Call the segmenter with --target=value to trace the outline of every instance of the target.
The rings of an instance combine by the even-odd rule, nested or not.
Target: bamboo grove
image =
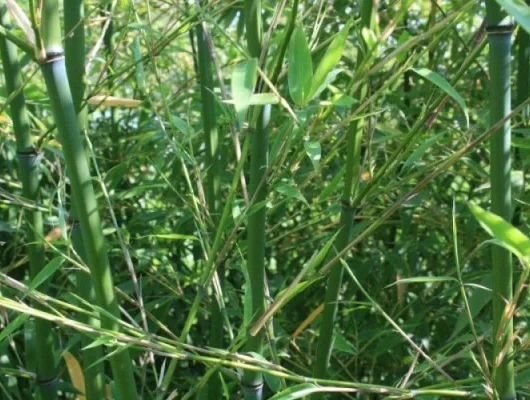
[[[530,397],[530,373],[527,288],[530,263],[527,182],[530,92],[530,2],[519,0],[401,0],[316,1],[216,0],[135,2],[128,0],[0,0],[0,216],[0,399],[275,399],[419,399],[474,398],[509,400]]]

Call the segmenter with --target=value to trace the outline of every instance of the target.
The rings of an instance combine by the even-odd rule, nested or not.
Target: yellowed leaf
[[[83,373],[80,365],[76,358],[69,352],[65,352],[63,356],[73,385],[78,392],[85,394],[85,382]],[[86,400],[86,396],[82,395],[77,396],[77,400]]]
[[[141,102],[140,100],[111,96],[102,95],[91,96],[87,101],[89,105],[102,106],[116,107],[135,108],[140,106]]]
[[[323,312],[324,308],[324,304],[321,304],[313,311],[310,314],[300,325],[295,331],[293,334],[291,339],[293,343],[295,342],[297,338],[303,331],[306,327],[310,325],[315,318]]]

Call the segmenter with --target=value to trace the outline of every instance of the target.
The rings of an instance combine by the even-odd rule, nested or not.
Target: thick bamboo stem
[[[221,169],[219,153],[219,144],[215,105],[212,64],[212,57],[205,25],[203,23],[198,25],[196,30],[198,55],[198,69],[201,92],[202,117],[206,149],[206,164],[207,172],[205,192],[208,209],[214,229],[218,228],[219,198],[219,173]],[[223,324],[222,311],[214,290],[211,297],[209,342],[211,347],[222,348],[223,344]],[[217,398],[222,390],[219,372],[212,375],[208,382],[208,398]]]
[[[514,375],[514,366],[512,356],[512,347],[510,343],[513,333],[513,322],[511,318],[505,325],[505,330],[499,336],[498,331],[503,319],[505,308],[513,299],[512,254],[506,249],[499,246],[492,246],[493,311],[493,369],[495,389],[500,399],[505,400],[515,399]],[[490,91],[490,121],[492,125],[504,118],[511,112],[511,89],[510,85],[511,63],[511,51],[512,21],[505,14],[495,0],[486,0],[486,13],[489,48]],[[490,143],[490,171],[491,193],[491,211],[509,221],[512,214],[511,183],[511,135],[510,120],[506,120],[502,127],[493,133]]]
[[[114,289],[110,266],[95,195],[75,108],[67,77],[65,62],[62,51],[62,39],[60,29],[59,4],[58,0],[44,0],[42,12],[42,33],[45,57],[40,63],[62,147],[71,183],[73,205],[78,215],[88,262],[92,277],[98,305],[112,315],[101,313],[101,324],[103,328],[115,331],[120,331],[120,313]],[[115,382],[120,398],[133,400],[138,398],[136,390],[131,359],[128,350],[123,349],[109,357]]]
[[[72,99],[77,113],[80,130],[85,131],[87,124],[87,109],[82,105],[86,87],[85,66],[85,41],[84,18],[84,0],[70,0],[64,7],[65,54],[66,68],[72,94]],[[97,400],[105,397],[104,363],[102,361],[104,354],[101,346],[87,348],[83,353],[83,361],[85,385],[85,396],[87,400]],[[86,264],[87,258],[83,243],[81,230],[75,209],[72,205],[70,211],[72,229],[71,234],[71,239],[73,247]],[[95,293],[90,276],[81,271],[77,275],[77,289],[80,296],[89,303],[95,303]],[[99,319],[89,316],[83,316],[83,322],[95,327],[100,327]],[[93,341],[90,337],[83,335],[81,341],[83,348],[87,347]]]
[[[251,312],[252,318],[249,327],[253,325],[265,311],[265,257],[266,207],[262,208],[248,217],[247,236],[248,243],[247,266],[250,282],[251,304]],[[258,115],[257,124],[250,133],[250,175],[249,194],[256,204],[265,201],[267,194],[267,186],[265,181],[268,165],[268,127],[270,106],[255,110]],[[259,60],[262,52],[262,37],[261,0],[245,0],[244,7],[244,14],[248,47],[250,56]],[[248,370],[242,376],[242,387],[245,399],[249,400],[261,399],[263,395],[263,378],[262,373]],[[249,335],[245,350],[261,354],[263,345],[264,331],[260,330],[255,336]]]

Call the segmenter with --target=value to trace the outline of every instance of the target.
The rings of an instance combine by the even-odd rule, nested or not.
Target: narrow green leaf
[[[35,277],[29,285],[29,289],[34,290],[44,282],[51,276],[55,273],[57,269],[61,266],[65,259],[61,256],[58,256],[49,262]]]
[[[473,290],[468,297],[469,309],[473,318],[478,315],[483,308],[490,302],[492,297],[491,284],[491,275],[487,274],[479,284],[467,283],[465,286],[477,288]],[[460,333],[464,328],[469,327],[469,320],[466,312],[461,312],[455,325],[455,329],[450,337],[454,337]]]
[[[445,80],[442,76],[437,73],[426,68],[411,68],[414,72],[426,79],[438,87],[455,100],[460,107],[464,113],[466,120],[466,128],[469,128],[469,116],[467,107],[465,102],[461,95],[453,88],[449,82]]]
[[[413,165],[417,160],[421,158],[426,151],[435,143],[441,139],[446,132],[442,132],[428,139],[421,144],[408,158],[403,165],[403,169],[405,170]]]
[[[274,189],[280,193],[288,197],[297,199],[304,202],[307,206],[309,204],[308,203],[304,196],[293,186],[284,182],[281,182],[274,185]]]
[[[176,234],[158,234],[148,235],[147,237],[155,237],[160,239],[177,240],[199,240],[195,237],[190,235],[178,234],[174,233]],[[145,236],[141,236],[144,237],[145,237]]]
[[[325,387],[321,386],[311,383],[303,383],[291,387],[277,394],[268,400],[292,400],[299,399],[312,394],[317,393],[324,393],[329,392],[333,393],[346,392],[354,392],[358,389],[349,388],[329,387]]]
[[[311,98],[315,94],[326,80],[327,77],[340,61],[344,47],[351,25],[351,21],[349,21],[343,28],[333,39],[327,49],[314,74],[311,86]]]
[[[296,27],[292,35],[289,47],[288,64],[288,78],[289,92],[295,104],[300,107],[304,106],[306,101],[310,96],[312,84],[313,72],[311,53],[302,28]]]
[[[233,100],[240,126],[242,126],[245,121],[247,112],[249,108],[251,98],[253,94],[257,76],[257,68],[258,64],[256,59],[252,59],[238,64],[234,69],[232,76],[231,87]]]
[[[434,283],[450,281],[458,281],[455,278],[442,276],[438,277],[428,276],[424,276],[426,277],[414,277],[401,279],[385,287],[388,287],[386,288],[402,283]]]
[[[502,6],[508,14],[510,14],[521,26],[524,30],[530,33],[530,7],[522,0],[496,0],[498,4]]]
[[[315,170],[318,168],[321,157],[321,147],[320,142],[316,141],[306,141],[308,142],[304,142],[304,145],[306,153],[311,161],[312,164]]]
[[[398,38],[397,47],[398,48],[402,45],[408,41],[411,35],[405,30]],[[403,62],[407,58],[408,52],[406,51],[401,51],[396,55],[396,59],[399,63]]]
[[[520,259],[526,262],[530,259],[530,239],[519,230],[499,216],[483,209],[479,206],[469,202],[469,208],[482,227],[494,238],[498,240],[505,247]]]
[[[17,317],[1,330],[0,335],[0,342],[2,342],[10,335],[16,331],[19,327],[23,325],[25,321],[29,318],[29,314],[21,314],[17,316]]]

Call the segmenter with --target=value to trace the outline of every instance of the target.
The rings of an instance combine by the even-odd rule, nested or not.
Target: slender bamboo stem
[[[215,105],[212,64],[212,57],[204,22],[197,26],[196,30],[198,57],[198,69],[201,92],[202,117],[206,149],[206,162],[207,174],[205,192],[208,209],[214,228],[218,228],[219,196],[219,173],[221,169],[219,153],[218,136]],[[211,347],[222,348],[223,344],[223,321],[221,308],[214,291],[211,297],[209,342]],[[208,398],[218,398],[222,390],[220,376],[217,371],[210,378],[208,382]]]
[[[10,103],[10,108],[19,159],[19,168],[24,197],[38,204],[40,184],[39,173],[39,165],[40,153],[33,147],[30,131],[30,123],[23,91],[21,73],[17,57],[16,46],[4,38],[0,36],[0,51],[7,90],[8,94],[18,93]],[[42,400],[52,400],[57,398],[57,384],[56,365],[54,355],[54,342],[51,322],[41,319],[35,319],[36,358],[36,375],[38,391]],[[28,242],[27,247],[30,266],[30,277],[33,278],[41,271],[45,264],[45,252],[42,240],[43,234],[43,219],[41,211],[35,210],[25,210],[25,216]],[[8,11],[4,0],[0,0],[0,25],[9,28]],[[47,293],[47,285],[43,284],[40,288],[43,293]]]
[[[347,149],[346,168],[344,186],[341,200],[342,208],[339,226],[340,232],[336,240],[336,247],[338,251],[344,249],[349,242],[350,233],[353,225],[354,207],[352,199],[355,195],[360,177],[361,147],[363,124],[359,119],[349,124],[347,135]],[[341,263],[336,263],[332,268],[328,278],[325,296],[325,303],[320,330],[313,375],[317,378],[324,378],[327,374],[328,366],[332,350],[334,328],[343,273],[343,267]],[[364,0],[361,4],[361,27],[369,27],[372,19],[374,0]],[[362,85],[356,95],[360,103],[366,95],[367,85]],[[360,66],[364,59],[364,50],[360,50],[357,62]],[[313,398],[321,398],[323,394],[317,394]]]
[[[72,99],[77,113],[79,126],[81,131],[87,130],[87,110],[82,105],[86,85],[85,68],[85,41],[84,18],[84,0],[70,0],[64,7],[65,54],[66,68],[72,94]],[[96,400],[105,398],[104,365],[102,361],[104,354],[101,346],[86,348],[83,353],[83,361],[85,385],[85,396],[87,400]],[[72,222],[71,238],[74,249],[81,257],[86,264],[87,258],[83,243],[81,231],[75,208],[71,206],[70,214]],[[95,303],[95,292],[90,276],[80,271],[77,275],[77,289],[80,296],[90,303]],[[95,327],[100,327],[99,319],[89,316],[83,316],[83,322]],[[83,335],[81,341],[83,347],[87,347],[93,340],[87,336]]]
[[[266,207],[262,208],[248,217],[247,234],[248,247],[247,252],[247,266],[250,282],[251,304],[251,312],[252,318],[249,327],[253,325],[265,311],[265,259]],[[267,194],[267,186],[265,180],[268,164],[268,127],[270,107],[260,109],[256,107],[255,112],[258,116],[256,125],[250,133],[250,172],[249,195],[258,203],[265,201]],[[244,7],[244,14],[248,47],[250,56],[259,60],[262,52],[262,39],[261,0],[245,0]],[[246,370],[242,378],[242,388],[245,399],[261,399],[263,395],[263,375],[259,372]],[[264,336],[264,331],[260,330],[255,336],[249,335],[245,350],[261,354]]]
[[[512,347],[509,343],[513,333],[513,322],[511,318],[506,324],[505,330],[499,338],[498,331],[502,321],[505,308],[512,300],[513,296],[512,259],[509,251],[499,246],[492,246],[493,313],[493,377],[495,389],[500,399],[505,400],[515,399],[514,374],[514,367],[512,357]],[[495,0],[486,0],[486,14],[489,49],[490,93],[490,124],[494,124],[508,115],[511,110],[511,92],[510,87],[512,22],[501,9]],[[511,184],[511,166],[510,153],[511,137],[510,120],[507,120],[498,130],[493,133],[490,142],[491,211],[509,221],[512,213]],[[507,349],[506,354],[499,360],[500,353]]]
[[[39,60],[50,100],[71,182],[73,205],[78,214],[89,267],[91,272],[97,301],[99,306],[114,317],[101,313],[101,324],[103,328],[120,331],[119,321],[120,313],[114,290],[110,267],[94,191],[74,105],[67,77],[65,62],[63,55],[60,27],[59,4],[58,0],[44,0],[42,11],[42,34],[45,53],[45,59]],[[123,349],[109,357],[117,390],[121,399],[138,399],[135,385],[131,359],[128,350]]]

